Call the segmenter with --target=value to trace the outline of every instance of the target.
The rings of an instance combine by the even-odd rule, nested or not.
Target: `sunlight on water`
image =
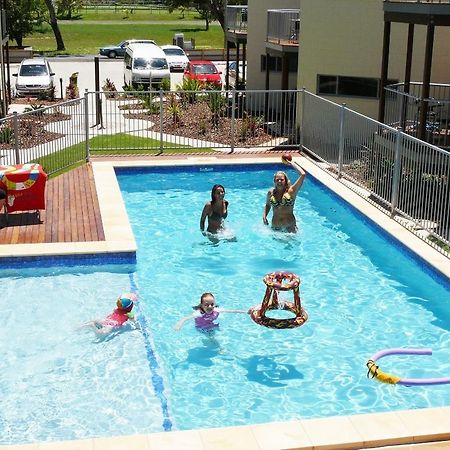
[[[367,378],[366,359],[381,349],[392,347],[432,347],[433,356],[392,356],[382,360],[382,370],[405,377],[438,377],[450,375],[450,287],[387,240],[324,188],[308,177],[294,206],[300,231],[295,235],[275,232],[261,222],[266,193],[276,167],[248,169],[208,167],[209,171],[182,169],[119,173],[119,181],[138,245],[137,266],[99,266],[51,269],[25,268],[18,277],[13,270],[2,269],[3,314],[0,319],[0,391],[3,400],[0,415],[0,444],[69,439],[181,429],[237,425],[304,418],[450,405],[449,386],[409,387],[383,385]],[[224,309],[247,309],[261,303],[265,290],[263,275],[276,270],[292,271],[300,276],[302,303],[310,318],[302,327],[277,331],[256,325],[247,314],[221,314],[219,329],[209,334],[197,332],[191,321],[176,333],[174,323],[191,312],[202,292],[211,291]],[[109,314],[120,292],[138,288],[141,331],[129,328],[107,339],[99,339],[89,330],[79,328],[86,321]],[[199,229],[200,213],[214,183],[224,184],[230,204],[226,230],[214,241],[202,235]],[[290,293],[282,293],[282,299],[291,301]],[[289,313],[274,310],[273,315]]]

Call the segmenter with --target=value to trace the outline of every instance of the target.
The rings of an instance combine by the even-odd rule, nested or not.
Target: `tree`
[[[247,0],[165,0],[165,2],[170,12],[171,12],[179,8],[194,8],[206,22],[206,29],[208,30],[210,21],[217,20],[220,24],[223,30],[225,31],[225,4],[231,5],[234,4],[242,5],[247,4]]]
[[[7,27],[10,39],[16,41],[18,47],[23,47],[23,38],[32,33],[35,25],[39,25],[44,21],[45,11],[46,9],[42,0],[6,0],[5,5],[7,21]]]
[[[83,0],[56,0],[57,18],[60,19],[71,20],[75,18],[80,18],[79,11],[83,4]]]
[[[60,51],[65,50],[65,47],[62,36],[60,32],[57,20],[55,8],[52,0],[44,0],[48,10],[49,16],[49,23],[53,31],[57,45],[57,50]]]

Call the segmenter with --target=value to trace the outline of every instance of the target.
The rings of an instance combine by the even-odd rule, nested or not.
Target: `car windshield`
[[[153,58],[151,62],[151,66],[152,68],[161,69],[167,69],[168,67],[167,60],[163,58]]]
[[[147,59],[143,58],[135,58],[134,63],[134,68],[139,69],[144,69],[148,67],[149,66],[149,62]]]
[[[210,64],[200,64],[202,65],[197,65],[193,66],[193,72],[196,74],[216,74],[217,72],[217,70],[215,66]]]
[[[19,74],[22,76],[39,76],[48,75],[48,71],[46,66],[41,64],[27,64],[21,66]]]
[[[174,48],[166,48],[168,49],[163,49],[163,50],[166,55],[173,56],[184,56],[184,54],[183,50]]]

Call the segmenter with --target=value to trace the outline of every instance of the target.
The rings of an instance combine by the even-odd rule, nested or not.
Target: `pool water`
[[[383,235],[379,230],[318,183],[308,177],[294,206],[300,232],[295,235],[275,232],[262,224],[263,206],[276,166],[218,167],[118,171],[118,178],[139,248],[136,266],[109,266],[27,270],[18,278],[8,271],[1,272],[6,302],[5,314],[0,318],[0,347],[5,357],[0,360],[0,389],[5,405],[0,412],[0,444],[211,427],[450,405],[448,385],[412,388],[384,385],[367,378],[365,363],[372,354],[387,347],[433,347],[433,356],[390,356],[381,361],[382,370],[406,377],[437,377],[450,375],[450,285]],[[297,329],[273,330],[258,326],[245,314],[221,314],[219,329],[212,334],[199,333],[189,321],[178,333],[173,328],[178,320],[191,313],[202,292],[211,291],[222,308],[245,310],[260,303],[265,291],[263,275],[276,270],[293,271],[301,277],[301,299],[310,319]],[[97,339],[90,330],[78,329],[84,321],[108,314],[119,292],[138,289],[141,331],[129,328],[107,340]],[[224,184],[229,205],[226,231],[219,241],[212,242],[199,231],[200,213],[214,183]]]

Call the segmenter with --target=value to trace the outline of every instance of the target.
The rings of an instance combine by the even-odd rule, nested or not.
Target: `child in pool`
[[[220,325],[217,321],[219,314],[224,312],[233,313],[248,313],[248,311],[238,310],[228,310],[220,308],[216,304],[214,294],[207,292],[201,295],[200,303],[192,308],[196,311],[194,313],[181,319],[175,326],[175,330],[179,331],[184,324],[189,320],[194,319],[196,328],[202,331],[209,331],[216,328]]]
[[[85,326],[91,326],[97,335],[107,335],[114,331],[116,331],[122,327],[129,320],[133,322],[136,328],[139,328],[134,315],[132,311],[137,298],[136,294],[132,293],[124,293],[118,298],[116,303],[117,307],[107,316],[101,320],[94,320],[86,323]]]

